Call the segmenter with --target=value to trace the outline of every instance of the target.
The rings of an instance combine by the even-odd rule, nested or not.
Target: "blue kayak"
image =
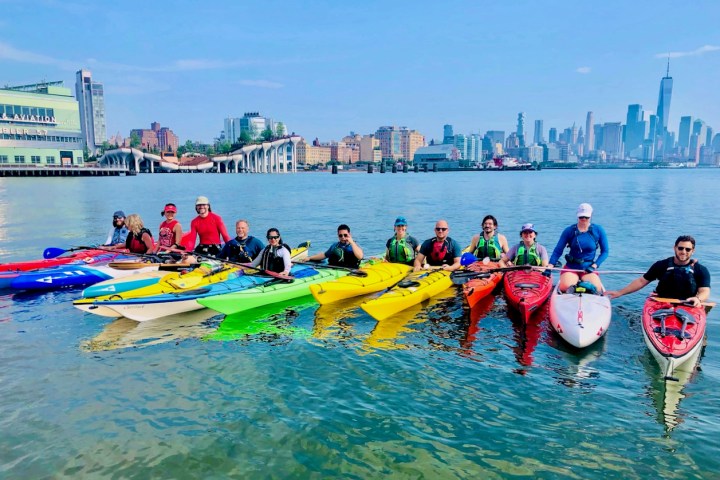
[[[147,271],[156,267],[152,267],[135,270],[118,270],[105,265],[95,264],[91,267],[78,264],[70,264],[25,272],[18,272],[17,276],[10,281],[10,288],[17,290],[32,291],[46,291],[67,288],[84,287],[106,280],[131,275],[136,272]]]

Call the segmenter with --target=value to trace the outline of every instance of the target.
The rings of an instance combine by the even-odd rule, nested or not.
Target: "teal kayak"
[[[325,269],[318,267],[315,274],[297,278],[291,282],[275,283],[268,285],[263,285],[232,293],[224,294],[203,298],[197,300],[201,305],[224,314],[229,315],[280,302],[310,295],[310,285],[335,279],[347,275],[348,271],[331,269]]]

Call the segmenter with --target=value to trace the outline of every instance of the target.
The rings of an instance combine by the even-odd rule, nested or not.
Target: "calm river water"
[[[585,351],[574,351],[551,333],[542,314],[526,329],[508,313],[503,295],[493,297],[469,313],[455,290],[379,324],[357,308],[359,301],[319,308],[308,300],[235,318],[198,314],[143,323],[92,316],[71,307],[78,290],[36,295],[4,293],[0,299],[0,478],[380,478],[716,478],[720,470],[720,357],[718,309],[709,315],[708,344],[698,371],[666,389],[659,369],[643,343],[638,318],[644,296],[642,292],[614,301],[612,326],[603,340]],[[104,241],[114,210],[140,214],[156,235],[164,203],[176,202],[182,224],[189,227],[195,196],[206,195],[231,229],[235,219],[248,218],[252,233],[263,238],[266,228],[277,226],[290,245],[311,239],[315,253],[334,241],[336,225],[347,222],[368,255],[382,252],[396,215],[408,217],[410,233],[422,239],[431,237],[435,219],[447,218],[454,238],[466,245],[486,213],[495,215],[508,239],[516,242],[521,223],[535,222],[540,242],[552,249],[562,229],[574,221],[577,204],[589,201],[595,208],[594,220],[609,233],[611,254],[603,269],[644,271],[654,260],[670,256],[675,236],[692,233],[698,242],[696,255],[718,279],[720,262],[716,249],[719,169],[704,170],[565,171],[395,174],[307,173],[291,175],[145,175],[123,178],[0,178],[0,261],[39,258],[46,247],[66,247]],[[630,274],[604,276],[608,288],[618,288],[633,278]]]

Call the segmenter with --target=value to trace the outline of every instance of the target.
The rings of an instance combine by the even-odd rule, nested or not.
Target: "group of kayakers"
[[[498,232],[498,220],[490,214],[483,218],[480,232],[472,237],[469,250],[476,258],[498,262],[500,266],[527,265],[546,268],[542,274],[550,276],[566,249],[565,264],[561,269],[558,287],[561,292],[576,290],[605,295],[614,298],[639,290],[654,280],[659,280],[658,294],[671,298],[687,299],[691,303],[699,305],[710,296],[710,275],[706,267],[691,259],[696,242],[691,236],[680,236],[675,243],[675,256],[655,263],[644,275],[618,291],[605,291],[597,270],[609,255],[608,238],[602,226],[592,223],[593,207],[587,203],[581,203],[576,210],[577,222],[564,229],[550,256],[545,247],[536,242],[537,231],[532,223],[524,223],[520,229],[521,241],[510,247],[506,237]],[[175,218],[177,207],[169,202],[162,211],[164,219],[160,225],[158,243],[154,242],[151,234],[137,214],[127,216],[120,210],[113,213],[113,227],[108,235],[106,245],[141,254],[184,250],[188,243],[195,245],[194,253],[240,263],[287,275],[290,271],[291,248],[284,243],[278,228],[270,228],[266,233],[267,245],[249,234],[249,221],[242,219],[235,223],[236,238],[230,238],[222,218],[212,211],[209,198],[198,196],[195,205],[197,215],[191,222],[189,232],[183,234],[181,225]],[[461,268],[462,246],[449,236],[450,230],[447,220],[436,221],[433,237],[421,242],[407,232],[408,223],[405,217],[399,215],[394,222],[394,235],[386,241],[385,261],[410,265],[416,271],[428,266],[453,271]],[[309,261],[327,261],[329,265],[357,269],[364,256],[363,249],[354,241],[349,225],[342,224],[337,227],[338,240],[332,243],[327,250],[308,257]]]

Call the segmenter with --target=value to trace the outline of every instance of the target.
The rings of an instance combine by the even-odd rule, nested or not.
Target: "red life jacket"
[[[178,220],[174,219],[169,222],[166,220],[161,223],[159,229],[159,234],[158,245],[165,247],[171,247],[175,242],[174,226],[178,224]]]
[[[448,253],[448,242],[444,240],[440,243],[437,239],[433,241],[432,250],[429,256],[429,264],[437,266],[442,265],[445,260]]]

